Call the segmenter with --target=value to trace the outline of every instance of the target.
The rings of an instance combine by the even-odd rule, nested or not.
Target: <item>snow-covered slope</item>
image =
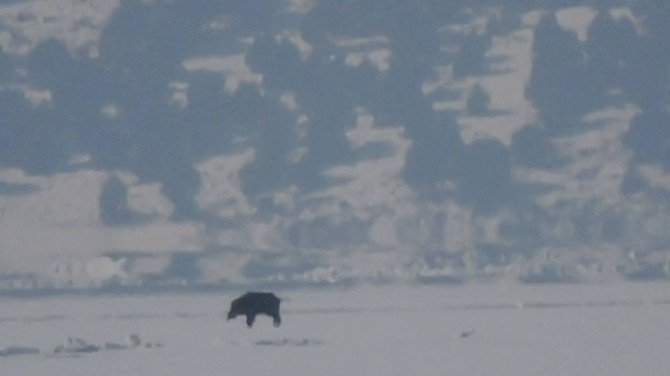
[[[399,280],[430,282],[509,276],[526,281],[564,281],[627,278],[668,278],[670,231],[670,139],[669,8],[666,1],[467,1],[463,2],[305,1],[174,1],[29,0],[0,2],[0,287],[19,288],[335,283]]]

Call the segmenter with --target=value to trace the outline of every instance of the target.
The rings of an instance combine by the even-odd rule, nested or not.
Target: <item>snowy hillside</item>
[[[266,1],[0,0],[0,289],[103,288],[332,284],[401,280],[428,284],[507,276],[526,282],[593,281],[619,279],[667,279],[670,274],[670,28],[670,3],[664,0],[552,1],[414,1],[410,2],[303,0]]]

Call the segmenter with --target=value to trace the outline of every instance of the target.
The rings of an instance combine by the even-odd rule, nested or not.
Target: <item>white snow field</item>
[[[270,318],[260,316],[252,329],[246,328],[243,318],[226,322],[225,315],[230,301],[238,293],[145,296],[63,297],[20,299],[0,298],[0,374],[5,375],[57,376],[126,375],[162,376],[239,375],[531,375],[668,375],[670,371],[670,289],[668,283],[631,283],[529,286],[497,283],[456,286],[404,286],[363,287],[346,290],[290,290],[277,292],[282,298],[283,325],[274,329]]]

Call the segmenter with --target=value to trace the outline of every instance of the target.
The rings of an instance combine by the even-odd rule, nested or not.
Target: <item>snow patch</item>
[[[301,56],[302,60],[306,60],[310,56],[313,51],[313,47],[303,39],[301,33],[298,31],[291,30],[284,31],[277,35],[276,40],[279,44],[285,40],[289,42],[294,45],[299,52]]]
[[[398,205],[408,200],[412,195],[411,189],[407,186],[400,176],[403,167],[412,141],[406,138],[404,127],[379,127],[374,125],[374,117],[362,108],[357,108],[357,119],[356,126],[346,132],[347,138],[354,149],[360,149],[367,145],[374,144],[382,144],[387,146],[389,150],[388,154],[375,158],[365,159],[353,165],[341,165],[329,168],[323,174],[327,176],[345,181],[345,183],[335,185],[313,195],[316,198],[327,198],[337,202],[347,202],[352,205],[358,218],[366,220],[375,212],[383,208],[393,211],[398,209]]]
[[[579,41],[584,42],[588,40],[588,29],[598,13],[596,9],[589,7],[579,6],[581,7],[575,7],[567,8],[556,11],[556,19],[558,23],[564,30],[575,32]]]
[[[102,115],[109,119],[113,119],[117,118],[120,114],[121,112],[118,106],[114,104],[107,104],[102,107],[100,111]]]
[[[169,252],[175,250],[196,252],[202,249],[202,235],[203,227],[200,223],[155,221],[157,222],[132,227],[113,229],[104,229],[104,238],[108,239],[108,249],[119,251],[161,253]]]
[[[107,257],[99,257],[86,264],[86,271],[90,278],[99,282],[108,280],[114,277],[119,277],[124,278],[125,274],[124,269],[126,265],[126,259],[120,259],[115,261]]]
[[[505,145],[510,146],[514,134],[526,125],[534,122],[536,114],[532,104],[525,96],[525,90],[532,68],[533,27],[527,27],[501,37],[494,37],[492,48],[485,54],[490,58],[501,58],[500,62],[491,66],[495,73],[482,77],[470,78],[454,83],[456,88],[460,87],[464,95],[457,103],[442,105],[443,109],[464,109],[468,93],[478,84],[489,97],[490,101],[487,109],[490,114],[474,116],[462,116],[458,118],[458,123],[461,128],[461,137],[466,144],[479,140],[489,138],[495,138]]]
[[[249,83],[258,86],[262,85],[263,76],[252,71],[246,64],[244,54],[238,54],[236,55],[210,56],[195,57],[184,61],[183,66],[190,71],[208,71],[222,74],[225,78],[225,82],[224,89],[229,93],[235,93],[242,83]]]
[[[330,38],[331,42],[345,51],[344,61],[347,66],[356,67],[366,61],[374,65],[379,71],[383,72],[388,70],[390,66],[391,51],[388,47],[389,43],[388,39],[384,36],[374,36],[372,37],[359,38],[339,37],[334,37]]]
[[[248,148],[236,154],[218,156],[196,165],[196,169],[200,172],[202,180],[201,188],[196,197],[196,201],[200,208],[213,213],[222,218],[232,218],[238,215],[249,215],[255,213],[255,208],[248,200],[242,189],[239,174],[242,168],[254,161],[255,153],[254,148]]]
[[[654,165],[643,165],[638,168],[641,175],[649,182],[652,187],[670,190],[670,174],[665,171],[663,167]]]
[[[164,220],[168,220],[174,211],[174,204],[166,197],[162,191],[162,184],[158,183],[147,183],[145,184],[133,184],[128,187],[127,194],[128,206],[130,210],[160,218]]]
[[[391,51],[388,49],[376,49],[366,52],[356,52],[348,54],[345,59],[345,64],[353,67],[357,67],[365,61],[372,63],[378,70],[383,72],[388,70],[390,66],[389,63],[391,55]]]
[[[188,105],[188,90],[189,84],[185,82],[171,82],[169,86],[172,91],[172,95],[170,99],[170,104],[177,108],[184,110]]]
[[[71,156],[67,163],[71,166],[80,165],[81,165],[85,164],[91,161],[92,157],[88,154],[78,154]]]
[[[481,11],[482,15],[473,17],[469,22],[461,23],[452,23],[440,29],[441,33],[446,31],[455,34],[468,35],[474,34],[477,35],[482,35],[486,33],[489,24],[493,21],[499,21],[501,18],[501,10],[492,8],[490,9],[485,9]]]
[[[640,110],[633,106],[626,106],[621,108],[609,108],[586,115],[583,120],[593,125],[592,129],[579,134],[552,140],[553,144],[561,155],[573,161],[569,164],[557,170],[530,169],[518,167],[513,168],[513,175],[518,181],[543,184],[559,187],[559,188],[538,196],[538,203],[545,206],[550,206],[561,200],[577,201],[592,199],[601,201],[605,204],[614,204],[620,202],[621,198],[619,188],[625,175],[631,155],[622,143],[623,136],[629,129],[631,120]]]
[[[33,106],[40,106],[49,104],[53,102],[53,93],[49,90],[39,90],[35,89],[25,88],[23,92],[25,99],[32,103]]]
[[[642,21],[637,17],[633,13],[630,8],[623,8],[611,8],[609,11],[610,15],[617,21],[622,21],[626,20],[632,23],[638,35],[645,35],[645,29]]]
[[[295,93],[290,92],[286,92],[281,94],[280,99],[280,103],[284,105],[288,110],[294,111],[298,109],[299,109],[299,107]]]
[[[12,31],[0,39],[0,43],[6,52],[17,54],[27,54],[37,43],[53,38],[63,42],[72,52],[84,46],[97,44],[102,30],[108,19],[119,5],[121,0],[36,0],[34,1],[23,1],[5,5],[0,5],[0,22]]]
[[[316,4],[316,0],[288,0],[289,4],[288,8],[289,12],[298,14],[303,15],[307,14]]]

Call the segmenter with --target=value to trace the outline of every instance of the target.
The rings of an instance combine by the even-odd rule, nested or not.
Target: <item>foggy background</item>
[[[667,279],[670,272],[670,3],[666,1],[374,1],[75,0],[0,1],[0,288],[7,290],[79,288],[158,288],[272,284],[282,286],[393,282],[446,283],[493,278],[510,278],[528,282],[604,281],[616,279]]]

